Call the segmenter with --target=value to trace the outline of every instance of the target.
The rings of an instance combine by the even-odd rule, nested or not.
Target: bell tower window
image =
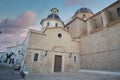
[[[120,6],[117,10],[118,15],[120,18]]]
[[[86,20],[86,16],[87,15],[83,14],[82,19],[85,20]]]

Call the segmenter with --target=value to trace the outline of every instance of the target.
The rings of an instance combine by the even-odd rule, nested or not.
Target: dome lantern
[[[61,20],[58,14],[56,14],[60,11],[58,9],[54,8],[52,8],[51,11],[52,13],[49,15],[48,15],[47,19],[51,19],[50,18],[54,19]]]
[[[54,8],[53,9],[52,7],[51,12],[56,14],[60,11],[58,9]]]

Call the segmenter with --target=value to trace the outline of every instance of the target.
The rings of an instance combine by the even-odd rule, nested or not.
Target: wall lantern
[[[48,52],[48,51],[46,49],[45,54],[46,57]]]

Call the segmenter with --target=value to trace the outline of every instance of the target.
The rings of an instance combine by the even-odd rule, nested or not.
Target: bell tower
[[[64,23],[61,19],[58,14],[59,10],[56,8],[52,8],[51,10],[51,14],[48,15],[47,18],[43,19],[42,20],[40,23],[42,26],[42,32],[44,32],[47,28],[60,27],[64,28]]]
[[[83,19],[83,20],[87,20],[89,17],[93,16],[93,12],[88,8],[87,7],[83,7],[79,9],[75,12],[75,13],[73,17],[72,16],[73,19],[77,17]]]

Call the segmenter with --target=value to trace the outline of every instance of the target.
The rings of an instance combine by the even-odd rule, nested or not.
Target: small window
[[[77,59],[75,55],[74,57],[74,63],[78,62],[77,61]]]
[[[86,16],[87,15],[83,14],[82,19],[85,20],[86,20]]]
[[[120,6],[117,10],[118,15],[120,18]]]
[[[34,61],[38,61],[38,53],[35,53],[34,56]]]
[[[55,25],[57,28],[58,24],[58,23],[56,23]]]
[[[59,32],[58,37],[61,38],[62,36],[61,32],[60,34]]]
[[[50,24],[50,22],[48,22],[47,25],[48,27]]]

